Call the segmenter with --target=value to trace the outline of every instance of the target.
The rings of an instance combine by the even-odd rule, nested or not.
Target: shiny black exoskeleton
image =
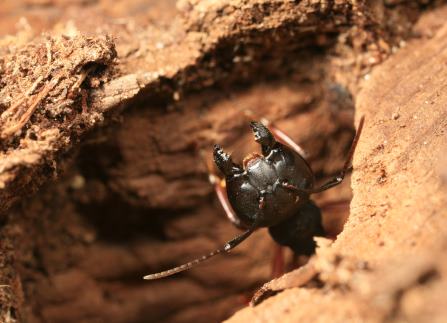
[[[313,172],[303,157],[288,147],[275,140],[272,134],[262,123],[252,122],[251,127],[255,135],[255,139],[261,146],[262,155],[258,154],[252,154],[244,160],[243,167],[235,164],[228,155],[217,144],[214,149],[214,158],[217,166],[225,176],[226,186],[229,202],[242,223],[247,228],[269,227],[270,234],[277,243],[291,247],[295,253],[308,255],[313,253],[315,248],[313,236],[325,235],[321,222],[321,215],[319,210],[309,198],[315,183]]]
[[[347,171],[362,129],[364,121],[362,117],[346,161],[341,172],[336,177],[319,187],[315,187],[315,180],[312,170],[302,156],[298,153],[299,147],[293,150],[287,146],[277,141],[268,128],[261,123],[252,122],[251,127],[256,140],[261,146],[261,154],[252,154],[245,158],[242,166],[235,164],[229,154],[225,153],[219,145],[214,146],[214,160],[217,166],[225,176],[226,188],[228,200],[235,213],[233,222],[247,230],[243,233],[229,241],[221,248],[215,250],[206,255],[174,268],[145,276],[144,279],[153,280],[169,276],[188,269],[218,254],[229,251],[246,239],[258,228],[267,227],[274,240],[281,245],[288,246],[297,254],[309,255],[314,253],[316,245],[312,237],[326,235],[323,228],[320,209],[310,200],[310,195],[324,191],[341,183]]]

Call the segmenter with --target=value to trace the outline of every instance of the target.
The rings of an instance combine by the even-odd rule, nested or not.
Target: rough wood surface
[[[415,29],[421,32],[421,39],[411,41],[402,49],[373,71],[362,84],[362,90],[357,95],[356,114],[366,116],[366,126],[354,160],[353,193],[350,216],[343,230],[331,248],[333,253],[367,263],[369,270],[359,269],[347,272],[348,278],[347,287],[312,289],[301,288],[285,292],[255,308],[245,309],[227,322],[268,321],[295,322],[300,321],[323,322],[341,322],[354,321],[373,322],[394,321],[419,322],[423,321],[442,322],[447,316],[443,292],[446,286],[446,269],[447,259],[445,255],[447,219],[447,212],[443,206],[447,201],[446,155],[447,147],[447,97],[444,90],[447,84],[447,73],[444,65],[447,58],[447,24],[424,35],[424,31],[432,21],[425,19]],[[437,16],[445,17],[446,10],[441,10]],[[326,285],[331,286],[324,277],[320,277]]]
[[[0,318],[6,322],[165,322],[220,321],[246,305],[254,290],[270,279],[270,257],[274,246],[265,232],[260,232],[228,256],[174,278],[149,284],[140,279],[145,274],[178,264],[216,247],[237,232],[226,220],[209,187],[200,151],[208,152],[216,141],[234,152],[236,160],[254,149],[244,114],[268,117],[305,147],[319,181],[339,170],[353,133],[353,108],[368,119],[356,157],[350,221],[335,243],[318,255],[320,285],[312,281],[309,286],[281,293],[252,309],[245,309],[231,319],[284,321],[359,318],[374,320],[409,318],[416,321],[432,311],[442,320],[444,307],[439,306],[444,262],[439,248],[443,246],[445,170],[440,151],[445,151],[444,66],[445,11],[439,2],[402,4],[392,2],[239,0],[225,1],[82,1],[78,2],[27,0],[28,7],[14,0],[0,3],[4,35],[0,41],[0,131],[2,135],[0,162]],[[325,226],[334,236],[340,232],[347,212],[332,210],[324,214]],[[317,202],[351,199],[349,182],[319,197]],[[430,308],[420,301],[420,294],[433,301]]]
[[[272,71],[279,67],[272,63],[263,64],[262,54],[268,52],[282,64],[286,53],[310,45],[330,45],[331,38],[325,34],[342,31],[351,25],[367,26],[374,25],[373,20],[361,13],[367,9],[347,2],[325,3],[274,1],[251,1],[246,3],[226,1],[208,2],[204,1],[188,7],[185,17],[176,17],[169,26],[138,25],[131,20],[122,24],[102,18],[105,22],[98,26],[94,10],[81,10],[77,19],[55,31],[64,37],[36,41],[30,45],[16,46],[12,39],[5,40],[2,70],[4,74],[2,126],[2,136],[15,137],[3,144],[0,205],[4,211],[16,200],[19,192],[38,187],[46,173],[57,172],[57,166],[43,160],[53,152],[66,151],[81,134],[94,126],[106,111],[119,107],[144,92],[147,97],[181,99],[183,91],[211,86],[225,78],[225,82],[250,80],[250,71],[266,69]],[[108,82],[88,77],[93,63],[109,66],[114,55],[115,46],[119,59],[118,65],[109,69],[113,76]],[[80,94],[76,93],[86,77],[86,107],[81,107]],[[102,49],[99,35],[112,34],[117,43],[107,43],[107,48]],[[380,27],[373,32],[363,31],[369,37],[364,43],[380,41]],[[365,59],[379,60],[381,52],[388,49],[377,47],[376,51],[368,52]],[[39,92],[49,90],[62,97],[58,98],[39,98]],[[15,115],[15,104],[31,114],[22,121],[23,111]],[[75,38],[78,33],[91,34],[96,29],[90,39]],[[84,57],[86,52],[101,50],[95,57]],[[33,127],[46,135],[33,137]],[[55,107],[41,108],[50,100],[54,101]],[[31,97],[22,103],[21,95],[29,92]],[[74,83],[60,83],[58,77]],[[29,121],[24,130],[24,123],[32,116],[34,120]],[[263,46],[263,51],[256,51],[257,46]],[[39,66],[36,70],[30,69],[32,65]],[[63,62],[57,55],[65,55]],[[90,67],[88,71],[81,68],[86,65]],[[25,84],[15,83],[20,78]],[[53,83],[58,83],[58,88],[53,89]],[[15,65],[7,64],[16,59]],[[314,39],[316,35],[321,35],[321,39]],[[48,160],[58,159],[56,155]],[[28,62],[29,57],[35,61]]]

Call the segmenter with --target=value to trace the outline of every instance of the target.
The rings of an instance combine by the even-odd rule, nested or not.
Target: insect
[[[345,163],[340,173],[322,186],[316,187],[314,175],[309,165],[304,158],[302,149],[286,135],[278,129],[271,127],[272,132],[262,122],[251,122],[250,124],[255,140],[261,147],[261,154],[253,153],[244,158],[242,165],[235,164],[230,156],[219,145],[215,145],[213,153],[215,164],[224,176],[224,180],[219,179],[216,175],[211,174],[210,179],[229,219],[238,227],[244,229],[243,233],[229,241],[221,248],[215,250],[206,255],[174,268],[145,276],[144,279],[151,280],[167,277],[191,268],[215,255],[230,251],[246,239],[257,229],[266,227],[272,237],[278,244],[289,247],[297,254],[310,255],[314,253],[316,247],[313,236],[325,236],[320,210],[311,199],[311,195],[322,192],[340,184],[343,180],[347,172],[364,124],[364,118],[362,116]]]

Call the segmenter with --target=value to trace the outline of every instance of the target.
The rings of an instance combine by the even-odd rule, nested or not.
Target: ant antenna
[[[220,254],[224,252],[228,252],[235,247],[245,240],[257,229],[254,225],[253,227],[247,230],[226,243],[222,248],[217,249],[213,251],[208,254],[179,266],[171,269],[156,273],[147,275],[142,278],[148,280],[154,280],[167,277],[194,267],[199,264],[207,260],[216,255]]]
[[[320,187],[315,189],[310,190],[309,194],[317,193],[321,192],[340,184],[343,180],[350,167],[349,167],[355,151],[358,142],[363,128],[365,118],[366,117],[362,116],[359,123],[356,133],[351,145],[348,155],[347,159],[345,162],[341,172],[334,178]]]
[[[352,159],[363,128],[365,117],[363,114],[359,122],[358,128],[356,132],[355,136],[351,144],[350,151],[349,149],[348,157],[343,167],[343,171],[346,172]]]

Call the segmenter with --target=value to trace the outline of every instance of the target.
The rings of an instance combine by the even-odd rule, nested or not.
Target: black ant
[[[312,194],[319,193],[338,185],[342,182],[347,172],[364,124],[364,117],[362,117],[343,168],[337,176],[320,187],[315,187],[315,180],[314,175],[309,165],[303,157],[303,150],[286,135],[278,129],[271,127],[272,133],[262,122],[251,122],[250,125],[255,137],[255,141],[261,145],[262,154],[254,153],[244,158],[242,167],[233,162],[230,155],[224,152],[218,144],[214,146],[214,162],[225,177],[225,181],[212,173],[210,179],[229,219],[238,227],[246,230],[242,234],[229,241],[222,248],[217,249],[206,255],[174,268],[145,276],[144,279],[153,280],[169,276],[191,268],[200,263],[220,253],[228,252],[246,239],[258,228],[268,227],[270,235],[278,244],[290,247],[295,254],[308,256],[314,253],[316,245],[312,237],[325,235],[320,210],[310,198]]]

